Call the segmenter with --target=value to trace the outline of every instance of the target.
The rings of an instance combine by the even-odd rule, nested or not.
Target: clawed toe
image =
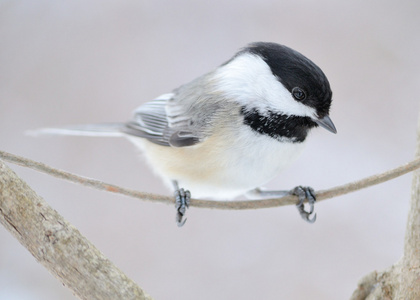
[[[190,192],[181,188],[182,189],[177,189],[174,194],[175,198],[175,207],[177,212],[176,215],[176,222],[178,226],[178,227],[182,227],[185,223],[187,219],[183,219],[186,213],[186,209],[189,207],[191,196]]]
[[[304,220],[310,223],[314,223],[316,220],[316,212],[311,219],[310,217],[314,212],[314,205],[316,201],[315,192],[311,187],[306,187],[298,186],[291,191],[292,194],[298,196],[299,200],[299,201],[296,205],[301,216]],[[305,200],[307,200],[309,204],[309,211],[306,211],[304,205]]]

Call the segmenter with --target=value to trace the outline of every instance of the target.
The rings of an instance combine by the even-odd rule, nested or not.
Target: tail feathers
[[[56,128],[44,128],[33,130],[28,131],[25,133],[32,136],[49,135],[62,135],[85,136],[94,136],[119,137],[125,134],[120,130],[125,127],[124,123],[101,123],[99,124],[93,124],[75,125]]]

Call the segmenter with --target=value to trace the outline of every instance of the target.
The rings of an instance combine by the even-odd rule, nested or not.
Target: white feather
[[[58,128],[43,128],[24,132],[28,135],[36,137],[43,135],[59,135],[82,136],[93,136],[116,137],[120,137],[124,135],[122,132],[118,131],[118,129],[121,124],[88,124],[84,125],[77,125]]]
[[[290,92],[279,82],[273,74],[270,68],[261,57],[250,53],[244,53],[225,65],[220,67],[215,73],[215,78],[217,81],[219,91],[226,96],[227,99],[234,99],[242,105],[252,108],[258,108],[260,112],[264,112],[269,109],[281,112],[288,115],[316,117],[316,113],[314,109],[303,104],[293,99]]]

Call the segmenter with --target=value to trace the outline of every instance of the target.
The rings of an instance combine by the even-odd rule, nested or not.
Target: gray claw
[[[184,215],[186,214],[186,210],[189,206],[191,195],[189,191],[185,191],[185,190],[181,188],[182,189],[177,189],[174,194],[175,196],[175,207],[177,211],[176,216],[176,222],[178,226],[178,227],[182,227],[185,223],[187,219],[183,219]]]
[[[291,191],[292,194],[298,196],[299,200],[299,201],[296,205],[301,216],[304,220],[310,223],[314,223],[316,220],[316,215],[315,213],[311,219],[310,217],[314,211],[314,205],[316,201],[315,193],[313,189],[310,187],[306,187],[298,186]],[[305,200],[307,200],[309,204],[309,211],[306,211],[304,205]]]

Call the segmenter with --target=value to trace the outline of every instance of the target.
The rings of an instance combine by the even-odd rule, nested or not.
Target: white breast
[[[256,133],[246,126],[242,126],[241,130],[237,132],[235,136],[231,135],[227,140],[233,141],[231,145],[220,152],[220,164],[223,168],[213,179],[214,183],[208,188],[201,187],[197,195],[203,193],[205,197],[222,198],[232,198],[243,194],[248,191],[263,185],[275,177],[286,167],[296,160],[301,153],[304,147],[304,143],[280,142],[272,138]]]
[[[225,199],[230,199],[241,195],[248,191],[265,184],[279,174],[279,172],[295,160],[303,150],[303,143],[280,142],[272,138],[256,133],[247,126],[240,126],[239,130],[225,130],[211,136],[204,142],[191,147],[174,148],[156,145],[146,140],[134,137],[128,138],[142,149],[148,161],[157,174],[161,176],[171,187],[171,180],[177,180],[180,186],[189,190],[194,198]]]

